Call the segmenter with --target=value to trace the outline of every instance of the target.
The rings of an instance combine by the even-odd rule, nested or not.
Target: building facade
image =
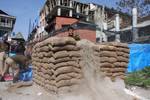
[[[0,37],[1,37],[5,34],[10,34],[13,30],[15,24],[16,18],[13,16],[12,16],[1,10],[0,11]]]
[[[44,5],[40,13],[40,23],[39,28],[40,32],[37,32],[34,37],[37,38],[42,38],[47,35],[48,36],[67,36],[67,30],[66,30],[69,26],[73,26],[76,34],[80,35],[80,37],[84,39],[88,39],[94,42],[96,42],[96,39],[100,37],[99,33],[102,33],[97,31],[97,27],[99,29],[100,27],[100,31],[104,31],[101,29],[116,31],[115,29],[116,23],[116,14],[119,14],[119,18],[120,24],[119,28],[123,28],[131,24],[131,18],[129,15],[119,12],[116,11],[116,10],[101,6],[101,5],[94,4],[90,3],[86,3],[80,2],[76,0],[47,0]],[[46,30],[46,32],[48,33],[44,34]],[[104,36],[105,38],[105,34],[101,36]],[[104,39],[105,41],[108,39]],[[83,27],[86,26],[87,28]],[[93,27],[94,25],[94,29]]]

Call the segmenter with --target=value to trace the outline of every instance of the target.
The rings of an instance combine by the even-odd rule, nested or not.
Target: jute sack
[[[51,49],[47,46],[44,46],[40,48],[40,51],[43,52],[49,52],[50,50]]]
[[[61,51],[65,51],[63,50],[70,51],[79,51],[80,49],[80,48],[74,45],[66,45],[64,46],[57,46],[53,47],[52,51],[56,52]]]
[[[101,44],[112,46],[125,48],[128,48],[128,44],[124,43],[112,42],[106,42],[108,43],[103,43]]]
[[[104,74],[109,77],[110,77],[114,74],[113,73],[109,73],[105,72]]]
[[[130,50],[127,48],[117,48],[117,51],[122,51],[120,52],[128,53],[129,55]]]
[[[118,76],[119,78],[124,80],[125,79],[125,75],[122,75]]]
[[[115,68],[115,70],[114,68],[115,72],[125,72],[126,70],[126,68]]]
[[[128,65],[128,63],[122,62],[116,62],[113,64],[117,67],[122,67],[126,68]]]
[[[116,52],[105,51],[101,51],[100,53],[100,57],[117,57],[117,56]]]
[[[110,68],[100,68],[101,71],[106,72],[110,72],[110,73],[114,72],[114,69]]]
[[[55,86],[56,86],[56,80],[49,80],[49,84]]]
[[[68,44],[69,46],[69,44],[72,45],[76,45],[76,42],[73,38],[69,37],[60,37],[62,38],[58,37],[53,37],[49,39],[50,44],[54,47],[55,46],[60,46]]]
[[[39,58],[43,58],[43,54],[40,52],[38,55]]]
[[[42,62],[45,63],[50,63],[50,58],[44,57],[43,56]]]
[[[51,79],[51,76],[50,75],[46,73],[44,76],[45,79]]]
[[[118,56],[124,56],[122,55],[127,54],[121,51],[118,51],[116,52]]]
[[[71,72],[72,73],[60,74],[61,75],[57,76],[56,81],[57,82],[61,80],[69,80],[73,78],[77,79],[81,79],[82,78],[82,74]]]
[[[114,68],[115,66],[111,63],[106,62],[104,63],[100,63],[100,68],[106,68],[104,67],[109,68]]]
[[[68,74],[62,74],[58,76],[57,75],[56,82],[58,82],[62,80],[69,80],[73,77],[68,76]]]
[[[72,57],[81,57],[81,55],[79,51],[69,51],[69,56]]]
[[[65,58],[60,58],[54,61],[56,62],[53,63],[57,64],[70,61],[76,61],[78,60],[68,57],[63,57]]]
[[[44,63],[43,66],[44,69],[46,70],[50,67],[48,63]]]
[[[47,58],[48,63],[54,63],[55,62],[55,58],[53,57],[49,57],[51,58]]]
[[[114,77],[124,75],[125,77],[125,73],[121,72],[117,72],[119,73],[113,73],[112,77],[113,76],[116,76]]]
[[[128,53],[124,53],[122,56],[126,58],[129,58],[129,54]]]
[[[113,57],[101,57],[100,60],[101,63],[106,63],[104,62],[113,63],[117,61],[117,59]]]
[[[100,46],[99,45],[95,45],[92,47],[94,51],[99,52],[100,50]]]
[[[66,66],[70,66],[80,68],[80,66],[77,62],[73,61],[67,61],[69,62],[64,62],[56,64],[55,66],[55,70],[57,70],[59,68]]]
[[[55,73],[56,73],[56,77],[60,75],[61,74],[66,74],[71,72],[80,73],[81,73],[81,70],[77,68],[70,66],[65,66],[67,67],[62,67],[58,69],[57,69]]]
[[[64,80],[57,82],[56,87],[57,85],[57,88],[68,86],[70,86],[75,85],[80,83],[78,82],[82,81],[78,79],[72,79],[70,80]]]
[[[129,62],[128,58],[122,57],[123,56],[118,56],[117,59],[118,62],[124,62],[128,63]]]
[[[117,50],[115,46],[102,45],[100,45],[100,51],[116,51]]]
[[[53,55],[54,58],[57,59],[67,57],[69,57],[69,53],[66,51],[61,51],[57,52],[54,54]]]
[[[49,52],[42,52],[43,56],[48,58],[52,57],[52,53],[53,54],[50,50]]]
[[[118,51],[116,52],[118,56],[123,56],[121,57],[129,58],[129,54],[124,52],[120,52]]]
[[[72,78],[80,79],[83,78],[83,74],[81,73],[69,72],[71,73],[68,73],[66,74]]]

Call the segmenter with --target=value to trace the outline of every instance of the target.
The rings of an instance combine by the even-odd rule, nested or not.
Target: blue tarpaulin
[[[130,57],[128,67],[128,72],[132,72],[140,70],[144,68],[145,67],[150,66],[150,44],[129,44],[130,52]]]

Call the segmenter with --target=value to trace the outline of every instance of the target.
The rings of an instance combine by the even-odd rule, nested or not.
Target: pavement
[[[26,87],[22,87],[17,89],[11,90],[13,91],[8,91],[8,87],[11,86],[9,85],[13,83],[10,82],[6,82],[4,83],[0,83],[0,100],[57,100],[57,96],[53,94],[49,94],[51,93],[38,86],[34,84],[33,86]],[[130,90],[135,93],[139,96],[146,98],[144,99],[140,99],[143,100],[150,100],[150,89],[145,89],[138,87],[131,87]]]
[[[46,91],[42,88],[38,87],[40,86],[35,85],[27,87],[22,87],[11,91],[11,92],[7,90],[9,85],[11,84],[10,82],[6,82],[4,83],[0,83],[0,100],[50,100],[50,98],[52,98],[50,93]],[[52,100],[54,100],[53,98]]]

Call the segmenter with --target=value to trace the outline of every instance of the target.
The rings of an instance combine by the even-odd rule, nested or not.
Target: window
[[[62,28],[69,27],[71,25],[69,24],[66,24],[62,25]]]
[[[1,22],[4,23],[5,23],[5,18],[1,18]]]

